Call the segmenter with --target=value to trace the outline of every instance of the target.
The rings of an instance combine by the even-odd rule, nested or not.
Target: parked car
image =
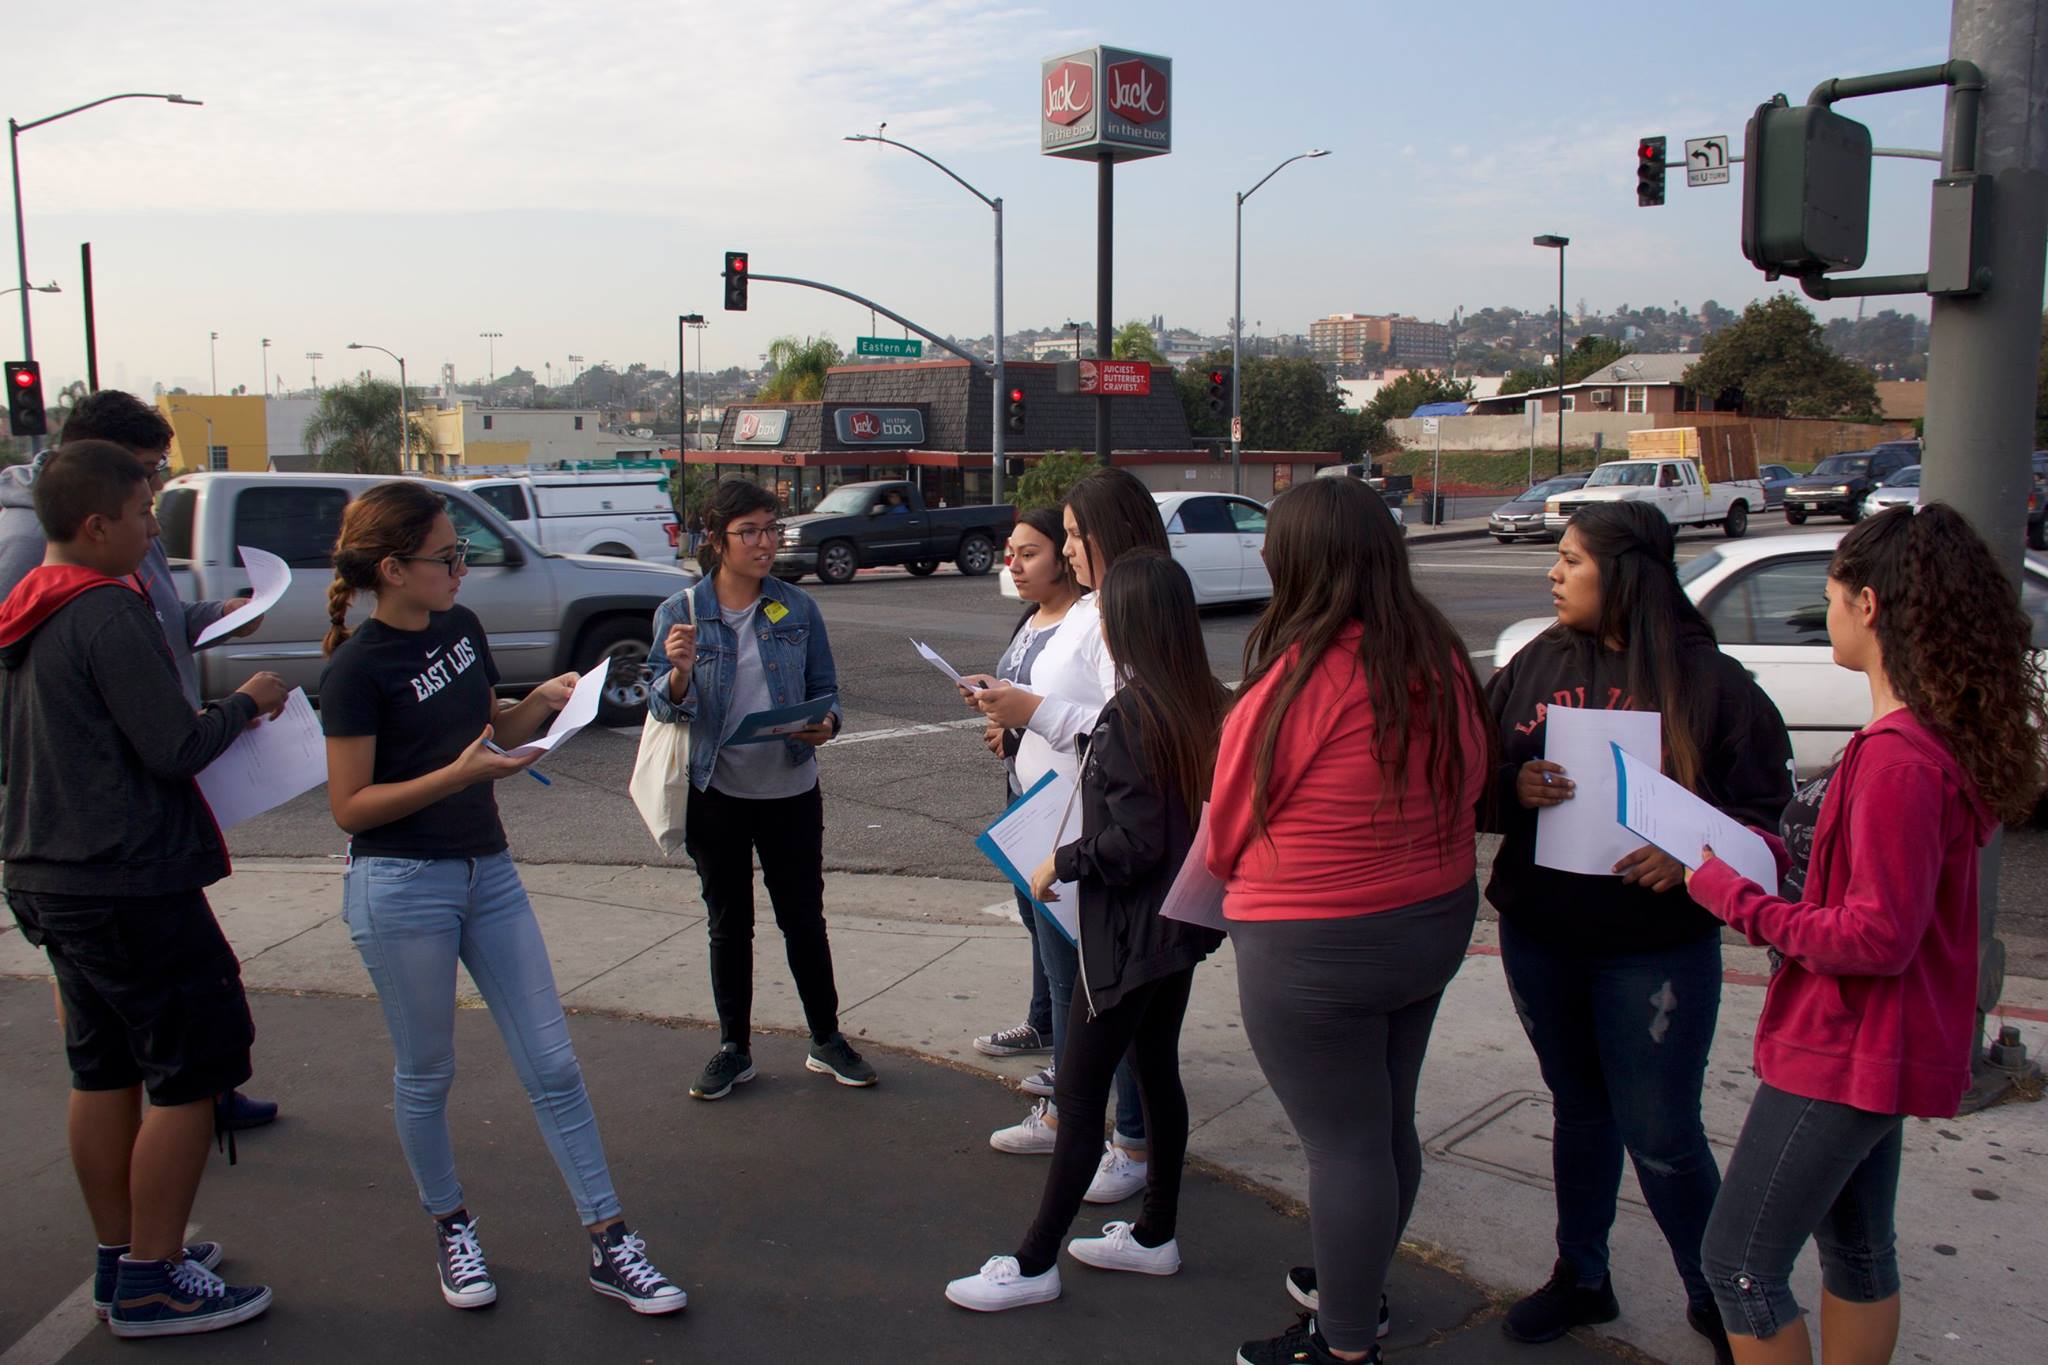
[[[1188,572],[1198,606],[1266,600],[1271,597],[1271,581],[1263,559],[1266,508],[1250,498],[1224,494],[1174,492],[1155,494],[1172,557]],[[1007,564],[1000,579],[1002,595],[1013,598],[1018,595]],[[1400,509],[1389,509],[1398,517]]]
[[[859,568],[905,564],[913,575],[926,576],[950,558],[964,575],[977,576],[991,571],[1016,521],[1011,505],[929,508],[916,485],[896,480],[844,484],[827,494],[810,513],[786,517],[773,572],[791,583],[812,572],[828,585],[849,582]]]
[[[1865,497],[1862,507],[1862,515],[1868,516],[1895,506],[1911,506],[1917,508],[1920,498],[1921,466],[1915,464],[1896,471]]]
[[[1786,489],[1799,477],[1783,464],[1766,464],[1759,467],[1759,474],[1764,490],[1766,507],[1778,507],[1783,505]]]
[[[680,530],[665,471],[554,472],[458,480],[458,485],[471,489],[521,535],[544,550],[662,561],[675,559]]]
[[[1528,488],[1494,510],[1489,518],[1488,531],[1503,545],[1520,538],[1548,538],[1544,520],[1546,501],[1554,495],[1577,490],[1587,482],[1586,475],[1566,475],[1545,480]]]
[[[1826,630],[1827,605],[1823,586],[1841,531],[1782,536],[1739,545],[1719,545],[1685,563],[1678,572],[1686,591],[1712,625],[1722,648],[1746,667],[1780,711],[1790,733],[1796,770],[1802,779],[1816,775],[1831,765],[1850,736],[1870,718],[1870,693],[1864,676],[1835,665]],[[2048,648],[2048,568],[2029,559],[2022,578],[2022,604],[2032,622],[2035,651]],[[1553,617],[1517,621],[1498,637],[1495,664],[1503,667],[1529,641],[1553,624]]]
[[[1763,492],[1757,480],[1725,480],[1709,485],[1696,459],[1664,457],[1636,457],[1600,464],[1578,490],[1548,497],[1545,504],[1544,526],[1551,536],[1560,537],[1577,508],[1599,502],[1644,501],[1657,506],[1674,526],[1721,526],[1729,538],[1740,538],[1746,531],[1750,512],[1763,506]]]
[[[481,618],[505,691],[521,690],[565,671],[610,668],[600,720],[607,725],[637,724],[645,704],[652,613],[661,602],[695,579],[677,568],[617,558],[544,552],[511,528],[472,488],[422,479],[445,497],[457,532],[470,543],[460,600]],[[186,599],[230,599],[248,593],[249,581],[237,547],[263,548],[285,560],[295,574],[286,594],[252,637],[225,641],[199,653],[202,695],[213,699],[233,692],[256,671],[273,671],[317,700],[331,571],[331,553],[347,503],[385,478],[358,475],[208,472],[184,475],[168,483],[157,502],[164,546]],[[357,599],[350,621],[367,619],[375,601],[365,594]]]
[[[1786,519],[1793,525],[1803,524],[1810,515],[1836,514],[1853,523],[1861,518],[1863,500],[1876,487],[1898,470],[1921,462],[1918,442],[1887,442],[1865,451],[1835,454],[1822,459],[1809,474],[1797,480],[1785,490]]]

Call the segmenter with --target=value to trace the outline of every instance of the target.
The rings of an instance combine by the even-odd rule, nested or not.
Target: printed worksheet
[[[977,846],[1028,898],[1031,875],[1064,839],[1070,821],[1074,821],[1073,833],[1078,837],[1078,822],[1074,820],[1075,779],[1050,771],[1029,790],[1015,800],[976,841]],[[1055,883],[1050,891],[1058,898],[1050,903],[1034,902],[1036,909],[1049,915],[1062,934],[1072,941],[1078,933],[1078,887],[1071,883]]]
[[[546,733],[506,752],[513,756],[550,752],[572,738],[596,718],[608,676],[608,661],[581,675],[569,701],[557,715]]]
[[[274,554],[252,546],[237,546],[251,580],[251,600],[241,608],[226,614],[203,630],[194,643],[195,648],[202,647],[239,629],[267,613],[281,599],[292,581],[292,575],[286,562]]]
[[[303,689],[292,690],[278,718],[260,721],[244,733],[196,779],[223,832],[323,784],[327,779],[325,740],[315,713]]]
[[[1610,752],[1617,771],[1617,810],[1626,826],[1692,870],[1701,866],[1703,846],[1712,846],[1715,856],[1774,895],[1779,889],[1776,858],[1763,837],[1653,768],[1613,745]]]
[[[1538,810],[1534,860],[1539,866],[1588,875],[1611,875],[1615,863],[1645,843],[1616,818],[1616,774],[1611,753],[1612,744],[1655,769],[1661,765],[1661,714],[1657,712],[1552,706],[1545,709],[1545,759],[1562,766],[1575,786],[1574,799]]]

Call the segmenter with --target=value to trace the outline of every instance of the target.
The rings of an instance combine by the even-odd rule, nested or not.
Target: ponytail
[[[350,503],[343,514],[340,531],[332,553],[334,576],[328,591],[329,628],[323,642],[323,655],[330,656],[352,635],[345,621],[357,593],[378,591],[383,560],[416,552],[430,534],[435,519],[446,511],[444,499],[422,484],[408,480],[396,480],[377,485]]]

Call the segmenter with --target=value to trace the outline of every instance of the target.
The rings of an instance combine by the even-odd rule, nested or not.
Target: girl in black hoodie
[[[1164,1275],[1180,1268],[1174,1221],[1189,1124],[1178,1068],[1178,1040],[1197,964],[1222,942],[1223,935],[1157,914],[1187,854],[1209,785],[1228,692],[1211,674],[1190,582],[1182,567],[1154,551],[1137,551],[1118,558],[1100,587],[1099,602],[1105,640],[1125,679],[1087,738],[1078,791],[1081,837],[1058,848],[1033,875],[1033,896],[1045,902],[1057,881],[1077,884],[1080,970],[1054,1086],[1061,1121],[1038,1215],[1016,1254],[990,1258],[978,1273],[950,1282],[946,1297],[961,1306],[985,1312],[1051,1301],[1061,1294],[1055,1256],[1096,1171],[1106,1102],[1118,1062],[1129,1051],[1134,1060],[1151,1152],[1138,1222],[1110,1222],[1101,1237],[1074,1239],[1068,1254],[1098,1268]]]
[[[1549,575],[1558,621],[1494,675],[1486,689],[1504,749],[1494,805],[1503,842],[1486,895],[1500,913],[1500,943],[1509,989],[1553,1097],[1558,1259],[1550,1282],[1512,1307],[1502,1323],[1510,1339],[1548,1342],[1578,1324],[1611,1321],[1619,1312],[1608,1272],[1608,1240],[1626,1149],[1687,1291],[1689,1321],[1726,1358],[1726,1338],[1701,1268],[1701,1239],[1720,1184],[1702,1124],[1700,1099],[1721,996],[1719,923],[1686,896],[1681,864],[1650,846],[1637,849],[1602,877],[1553,870],[1534,863],[1537,811],[1573,798],[1573,776],[1545,758],[1546,716],[1552,706],[1660,711],[1664,772],[1743,824],[1773,827],[1792,793],[1791,747],[1782,718],[1740,664],[1719,650],[1711,628],[1685,594],[1675,572],[1673,528],[1649,503],[1619,502],[1585,507],[1572,517]]]

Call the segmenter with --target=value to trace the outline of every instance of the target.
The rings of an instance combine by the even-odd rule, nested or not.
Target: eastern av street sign
[[[873,337],[857,337],[856,356],[922,358],[923,344],[922,339]]]

